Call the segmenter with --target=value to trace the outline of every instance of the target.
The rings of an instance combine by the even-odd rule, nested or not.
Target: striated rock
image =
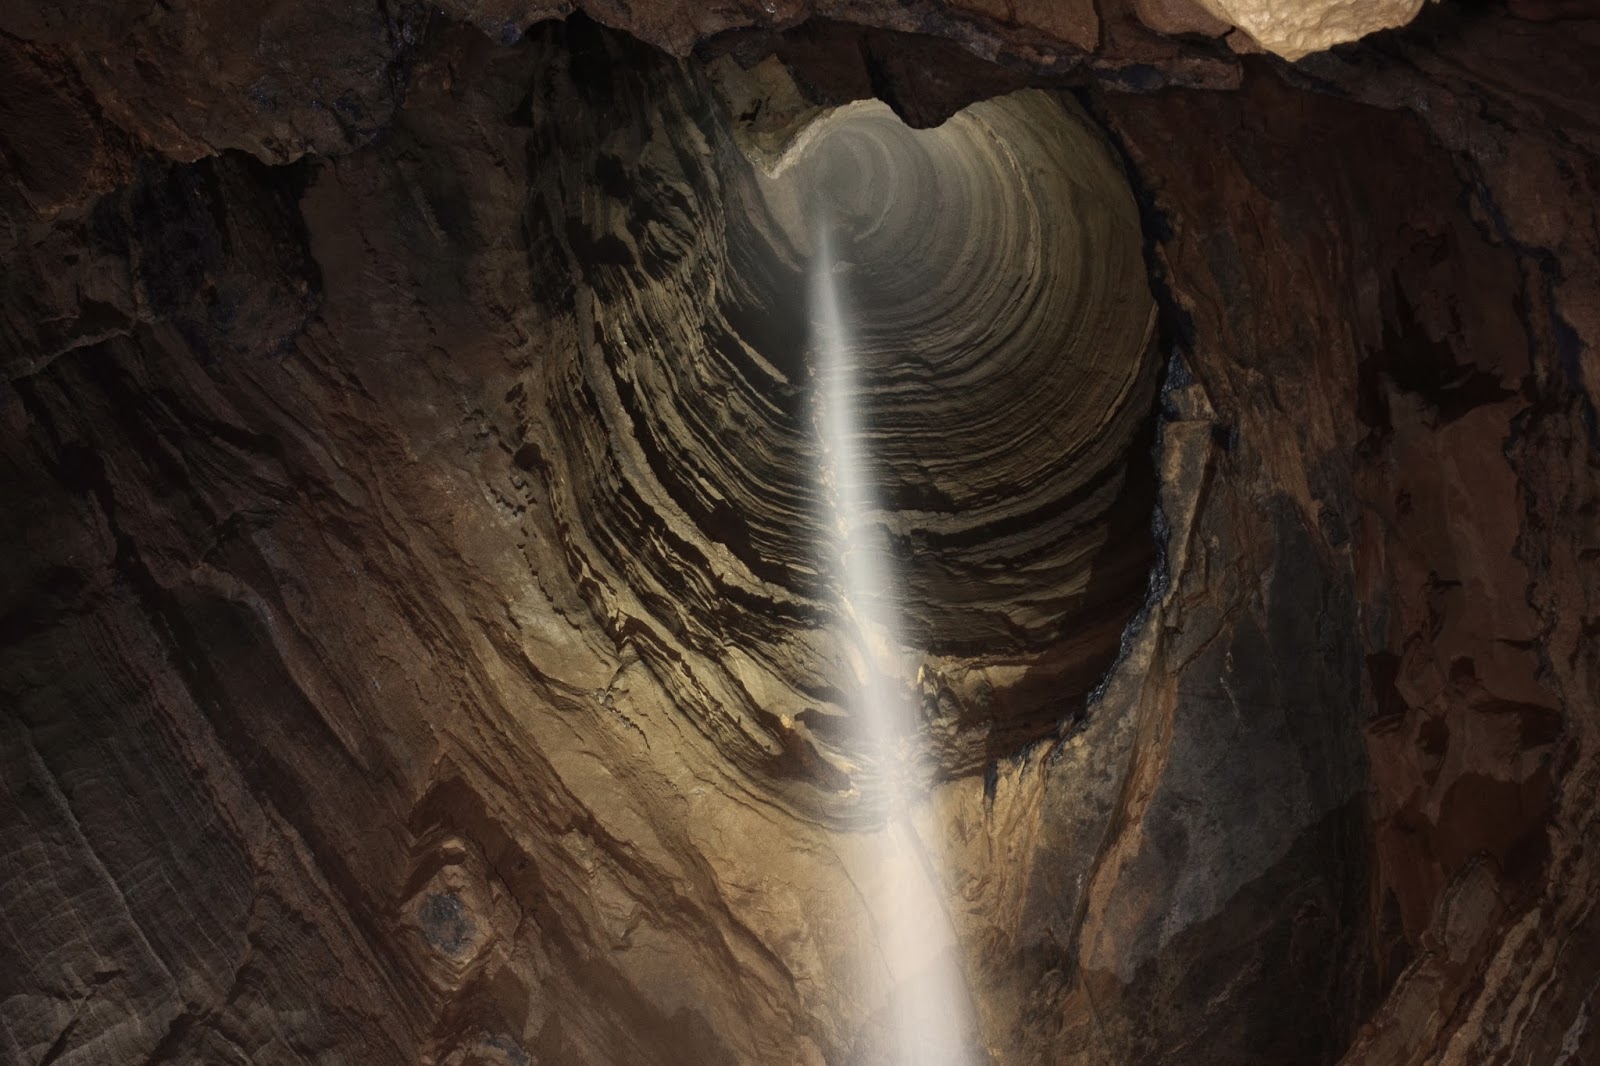
[[[1168,5],[593,6],[595,21],[527,3],[73,10],[30,1],[0,22],[3,267],[0,625],[0,1062],[878,1063],[898,1002],[880,886],[904,874],[883,844],[901,832],[946,889],[953,936],[926,949],[958,961],[993,1063],[1583,1062],[1599,1057],[1600,760],[1596,759],[1596,380],[1599,25],[1580,9],[1429,7],[1411,28],[1297,63],[1231,53],[1215,20]],[[804,286],[814,215],[838,213],[883,508],[923,706],[927,803],[890,825],[843,719],[858,649],[841,623],[821,509]]]
[[[574,172],[546,200],[579,286],[580,360],[544,363],[552,383],[518,392],[520,459],[558,509],[563,552],[583,559],[593,609],[740,766],[839,792],[851,783],[835,749],[839,678],[851,672],[822,567],[830,537],[812,473],[820,467],[801,291],[813,188],[828,187],[859,236],[845,247],[871,376],[862,414],[881,440],[879,481],[914,645],[931,655],[918,682],[950,749],[939,761],[946,771],[967,771],[1054,728],[1056,700],[1082,699],[1110,663],[1123,622],[1143,594],[1149,551],[1140,547],[1150,496],[1121,469],[1150,409],[1155,369],[1147,360],[1153,310],[1142,295],[1134,207],[1106,158],[1091,172],[1081,161],[1104,151],[1062,105],[1042,96],[992,102],[919,139],[885,113],[848,110],[815,123],[770,180],[734,153],[727,132],[701,126],[700,173],[683,171],[697,144],[663,155],[638,148],[657,134],[614,124],[610,150],[596,153],[581,141],[593,120],[549,131]],[[604,83],[612,114],[650,90],[647,74]],[[638,116],[668,130],[685,123],[656,104]],[[940,397],[954,389],[972,406],[949,412]],[[594,393],[593,410],[572,409],[567,396]],[[1018,399],[1016,381],[1055,381]],[[726,234],[707,224],[721,202]],[[1024,438],[1014,431],[1018,419],[1041,427]],[[1034,160],[1020,176],[1008,152]],[[1033,205],[1047,200],[1062,206],[1046,217]],[[567,106],[594,108],[592,94]]]

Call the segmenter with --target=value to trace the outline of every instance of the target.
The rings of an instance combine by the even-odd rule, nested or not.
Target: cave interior
[[[1600,7],[1589,0],[1014,0],[783,0],[703,6],[684,0],[332,0],[225,8],[189,0],[16,0],[0,12],[0,472],[0,1063],[912,1066],[1600,1064],[1600,350]]]

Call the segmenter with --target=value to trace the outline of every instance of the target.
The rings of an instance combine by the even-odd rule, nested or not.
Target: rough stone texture
[[[923,125],[973,98],[1068,73],[1126,167],[1141,218],[1166,378],[1157,413],[1158,581],[1124,637],[1122,658],[1090,703],[1062,687],[1043,741],[1014,740],[976,772],[956,757],[916,826],[942,868],[984,1040],[997,1063],[1580,1063],[1600,1059],[1600,802],[1595,381],[1600,282],[1600,27],[1582,7],[1434,8],[1409,30],[1288,65],[1151,33],[1133,8],[837,6],[833,25],[777,34],[803,11],[653,6],[591,12],[681,55],[702,44],[711,73],[577,21],[519,36],[544,10],[509,4],[451,8],[494,34],[400,6],[71,8],[36,2],[9,7],[0,26],[3,239],[0,529],[0,1060],[21,1062],[868,1063],[888,1003],[869,959],[875,832],[823,800],[846,773],[768,681],[736,708],[720,680],[790,676],[750,655],[815,621],[816,598],[740,602],[730,563],[686,563],[683,530],[724,529],[715,494],[767,484],[710,478],[715,427],[701,425],[646,477],[651,394],[622,395],[653,366],[685,375],[782,346],[733,343],[739,295],[775,291],[784,276],[740,150],[776,150],[823,105],[871,92]],[[942,37],[1001,63],[999,72],[928,77]],[[688,520],[649,519],[664,478],[710,502]],[[898,66],[885,28],[923,33]],[[779,101],[771,125],[728,100]],[[1124,577],[1111,618],[1136,607]]]
[[[1240,29],[1265,50],[1291,60],[1341,44],[1357,40],[1374,32],[1406,25],[1418,14],[1424,0],[1300,0],[1294,3],[1284,3],[1279,0],[1198,0],[1216,19]],[[1152,28],[1166,30],[1151,21]]]

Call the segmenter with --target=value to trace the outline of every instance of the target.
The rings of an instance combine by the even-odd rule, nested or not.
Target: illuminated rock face
[[[1221,20],[1239,28],[1259,47],[1291,60],[1297,60],[1308,54],[1359,39],[1371,33],[1408,24],[1417,14],[1424,0],[1312,0],[1285,4],[1282,0],[1200,0],[1206,9]]]
[[[605,104],[595,104],[592,85],[552,90],[586,118],[549,126],[549,153],[570,168],[546,201],[559,254],[579,282],[577,350],[543,359],[519,400],[525,422],[512,446],[553,512],[565,557],[581,562],[587,606],[725,759],[819,815],[852,817],[840,691],[853,670],[824,560],[834,554],[826,501],[816,492],[818,391],[805,293],[815,189],[834,180],[850,210],[839,236],[864,370],[861,418],[897,582],[895,605],[910,646],[927,654],[918,685],[942,775],[974,772],[1058,728],[1062,707],[1078,705],[1110,666],[1124,624],[1144,598],[1151,558],[1148,445],[1158,367],[1134,201],[1103,144],[1061,100],[1036,92],[978,105],[940,130],[913,134],[885,109],[840,114],[805,132],[773,179],[747,161],[702,99],[703,126],[687,119],[706,88],[680,82],[676,98],[639,72],[607,75]],[[609,141],[590,147],[594,127],[612,126]]]
[[[995,1063],[1578,1062],[1595,1059],[1597,814],[1594,345],[1600,330],[1593,21],[1527,4],[1506,15],[1436,8],[1408,32],[1286,67],[1150,28],[1217,33],[1202,14],[1164,6],[852,7],[780,35],[797,8],[599,10],[648,44],[578,21],[518,33],[545,10],[512,4],[450,7],[479,28],[399,5],[199,13],[180,3],[108,20],[35,2],[3,16],[3,315],[4,551],[0,565],[0,1062],[868,1063],[881,1061],[893,1009],[876,955],[884,832],[860,792],[834,676],[846,657],[823,567],[804,309],[807,187],[854,206],[843,250],[883,406],[871,413],[885,526],[901,546],[907,642],[922,650],[927,735],[939,782],[909,829],[939,868],[982,1043]],[[873,110],[827,154],[802,147],[850,114],[822,109],[872,94],[925,127],[984,97],[924,143]]]

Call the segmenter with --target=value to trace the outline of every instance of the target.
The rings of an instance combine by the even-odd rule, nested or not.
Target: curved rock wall
[[[806,128],[773,179],[744,160],[705,85],[641,57],[626,63],[596,35],[606,63],[552,70],[545,90],[562,121],[540,124],[549,157],[563,161],[534,204],[573,278],[578,351],[549,357],[518,391],[519,425],[514,457],[555,513],[560,550],[611,640],[663,686],[666,699],[759,788],[782,779],[792,802],[848,818],[855,802],[841,693],[852,656],[838,611],[825,504],[818,494],[817,389],[803,279],[820,208],[810,190],[830,187],[855,236],[842,247],[866,375],[860,404],[903,595],[898,602],[913,647],[929,655],[919,681],[945,773],[972,772],[1046,734],[1102,677],[1146,585],[1150,488],[1125,470],[1144,467],[1140,440],[1154,399],[1153,308],[1145,291],[1135,206],[1105,148],[1061,102],[1041,93],[988,102],[935,131],[912,133],[884,109],[845,109]]]
[[[769,128],[739,105],[727,116],[701,69],[576,21],[513,41],[531,10],[472,8],[495,38],[409,9],[339,5],[201,17],[181,4],[101,20],[40,2],[5,15],[3,352],[4,516],[0,737],[0,1047],[16,1061],[868,1062],[887,1005],[869,954],[875,830],[848,819],[848,781],[817,721],[771,709],[829,702],[802,667],[830,653],[823,580],[796,549],[815,519],[797,459],[808,445],[800,320],[760,313],[799,276],[805,249],[758,164],[818,107],[873,93],[918,120],[1068,68],[1098,79],[1070,106],[1024,95],[958,121],[947,135],[980,139],[1040,107],[1060,108],[1061,131],[1101,126],[1133,185],[1164,366],[1156,455],[1160,579],[1088,713],[1054,680],[995,748],[978,728],[1002,719],[948,679],[991,655],[1048,659],[1073,597],[1043,597],[1004,628],[942,628],[948,775],[916,829],[942,863],[983,1038],[997,1062],[1545,1062],[1597,1058],[1596,1003],[1595,517],[1596,23],[1577,10],[1432,8],[1412,30],[1291,66],[1148,30],[1222,32],[1191,11],[1104,5],[1078,47],[1057,13],[837,12],[957,40],[1004,65],[981,77],[932,35],[906,42],[834,22],[774,37],[771,13],[725,13],[703,27],[664,7],[606,15],[679,52],[712,30],[723,97],[743,60],[785,109]],[[1018,399],[1091,417],[1029,429],[1040,491],[1130,530],[1137,507],[1067,490],[1080,468],[1047,455],[1104,433],[1139,451],[1138,404],[1078,407],[1068,378]],[[1083,533],[1024,526],[1056,575],[1087,545],[1118,579],[1090,617],[1105,655],[1144,562],[1131,537]],[[1143,363],[1094,347],[1082,388],[1104,397],[1146,389]],[[956,549],[908,585],[931,605],[947,570],[965,591],[980,566]],[[883,469],[886,486],[963,466],[924,464],[950,424]],[[908,538],[931,522],[923,486],[890,516]],[[1040,284],[1034,330],[1061,326],[1053,300],[1092,289]],[[1088,235],[1129,208],[1103,199],[1073,215]],[[922,294],[883,291],[862,310],[890,319]],[[913,399],[961,362],[894,378]],[[906,364],[898,327],[873,346],[888,369]],[[1148,313],[1111,315],[1134,354]],[[937,180],[906,147],[884,165]],[[839,178],[838,196],[870,206],[869,189]],[[1028,121],[1045,152],[1068,142]]]

